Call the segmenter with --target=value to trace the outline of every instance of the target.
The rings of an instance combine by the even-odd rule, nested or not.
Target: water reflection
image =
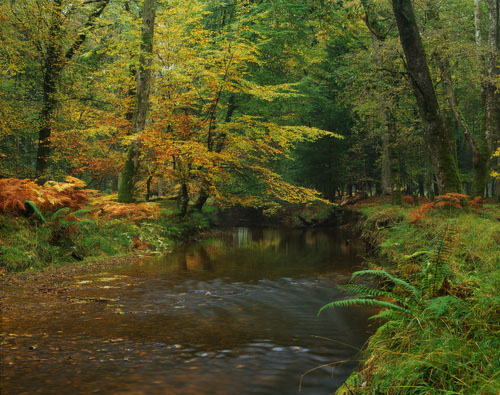
[[[70,387],[72,393],[222,394],[297,394],[300,375],[311,368],[333,362],[352,361],[316,370],[304,378],[302,394],[328,394],[334,392],[355,365],[356,351],[367,338],[367,312],[360,310],[333,310],[317,318],[316,313],[324,303],[340,297],[334,285],[346,282],[355,266],[359,265],[365,246],[354,239],[347,243],[344,235],[330,230],[288,230],[257,228],[235,228],[214,239],[179,249],[163,257],[141,261],[103,273],[90,273],[75,279],[73,299],[52,301],[20,317],[10,317],[5,330],[30,333],[30,338],[16,337],[9,339],[9,357],[1,380],[6,393],[67,393]],[[107,303],[79,303],[83,298],[105,299]],[[29,344],[37,344],[36,350],[29,350]]]

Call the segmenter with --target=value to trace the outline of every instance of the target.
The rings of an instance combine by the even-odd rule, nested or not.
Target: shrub
[[[410,219],[410,223],[415,223],[421,221],[431,210],[438,209],[448,209],[448,216],[452,214],[454,210],[466,210],[473,207],[477,213],[482,206],[482,197],[479,196],[470,201],[467,195],[456,193],[447,193],[447,194],[436,196],[435,201],[421,205],[420,207],[415,210],[410,212],[408,215]]]
[[[73,209],[78,209],[89,200],[90,196],[97,192],[89,189],[81,189],[86,185],[80,180],[73,177],[67,177],[65,182],[48,181],[42,187],[29,180],[25,180],[10,178],[0,179],[0,212],[8,212],[17,215],[27,213],[26,201],[31,202],[42,212],[53,211],[63,207],[69,207]]]
[[[162,210],[160,221],[168,238],[180,242],[186,242],[196,237],[199,233],[208,229],[211,223],[211,212],[190,212],[186,217],[181,217],[169,210]]]

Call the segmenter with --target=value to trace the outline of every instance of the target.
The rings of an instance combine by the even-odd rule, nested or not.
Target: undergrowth
[[[380,327],[370,340],[364,355],[364,362],[359,372],[353,373],[337,393],[344,394],[499,394],[500,387],[500,207],[487,205],[479,212],[456,207],[437,207],[415,222],[407,215],[412,209],[386,205],[360,208],[365,216],[364,236],[379,247],[379,255],[369,269],[355,274],[355,280],[363,275],[379,278],[379,288],[375,290],[357,282],[349,284],[345,288],[354,298],[329,303],[325,308],[337,308],[358,305],[378,306],[382,309],[374,318],[380,320]]]
[[[119,255],[128,253],[138,250],[159,250],[168,246],[169,241],[162,235],[160,225],[153,223],[130,224],[123,220],[92,220],[84,219],[76,221],[66,216],[44,222],[40,221],[35,218],[16,217],[4,214],[0,216],[0,270],[15,271],[22,271],[28,269],[38,269],[50,265],[57,265],[72,262],[78,262],[88,258],[105,255]]]
[[[191,211],[184,217],[179,217],[174,203],[170,201],[134,203],[126,204],[116,202],[116,194],[106,195],[87,189],[84,182],[73,177],[68,177],[65,182],[50,181],[40,186],[29,180],[9,179],[0,179],[0,274],[6,271],[18,271],[41,268],[50,265],[81,261],[89,257],[119,255],[138,250],[158,251],[163,250],[172,244],[189,241],[211,225],[214,208],[206,204],[203,212]]]

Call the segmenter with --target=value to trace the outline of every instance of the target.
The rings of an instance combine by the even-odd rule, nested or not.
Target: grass
[[[2,214],[0,218],[0,271],[18,272],[30,269],[38,269],[51,265],[57,265],[79,261],[100,256],[111,256],[127,254],[137,250],[159,250],[168,246],[170,242],[166,237],[160,224],[151,221],[138,224],[129,223],[123,219],[106,220],[58,221],[43,223],[35,218],[16,217],[9,214]]]
[[[408,221],[410,208],[387,205],[359,207],[364,217],[361,227],[364,237],[379,248],[378,256],[369,266],[386,271],[422,290],[422,301],[413,306],[411,315],[404,315],[385,322],[370,340],[364,355],[364,363],[360,371],[353,374],[339,390],[337,394],[500,394],[500,207],[496,205],[485,206],[478,214],[465,210],[432,210],[419,222],[413,224]],[[439,260],[439,276],[434,268]],[[398,287],[388,284],[392,292]]]
[[[159,251],[190,240],[210,227],[215,211],[214,206],[206,205],[201,213],[192,210],[185,218],[179,218],[174,202],[165,200],[158,203],[158,216],[145,215],[150,208],[139,205],[118,205],[110,199],[111,206],[105,206],[104,215],[98,215],[99,210],[94,207],[76,211],[65,208],[52,213],[48,212],[42,213],[34,206],[36,214],[28,218],[7,213],[0,213],[0,272],[16,272],[32,269],[39,269],[47,266],[78,262],[101,256],[114,256],[126,254],[139,250]]]

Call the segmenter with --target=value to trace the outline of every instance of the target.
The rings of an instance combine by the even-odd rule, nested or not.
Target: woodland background
[[[119,198],[123,203],[159,195],[178,195],[181,213],[190,205],[201,208],[210,196],[221,205],[243,204],[274,211],[283,204],[326,199],[332,201],[359,191],[431,196],[444,192],[464,192],[473,196],[500,197],[498,177],[498,140],[500,127],[498,2],[494,0],[420,0],[413,3],[437,102],[450,142],[452,158],[448,167],[457,167],[461,179],[450,187],[439,183],[440,170],[433,159],[435,145],[428,138],[414,91],[415,76],[401,45],[393,8],[389,1],[261,0],[147,0],[8,0],[0,4],[0,177],[34,179],[39,183],[72,175],[84,180],[90,188],[113,193],[122,185]]]

